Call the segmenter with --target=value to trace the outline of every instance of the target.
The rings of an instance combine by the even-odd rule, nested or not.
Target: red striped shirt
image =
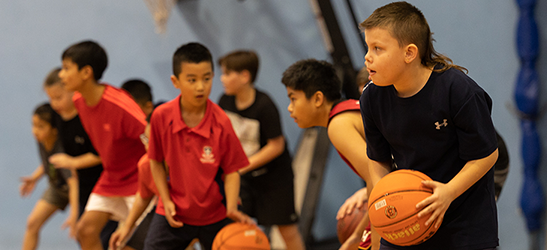
[[[145,152],[144,146],[141,142],[139,137],[144,131],[146,124],[145,115],[128,93],[122,90],[104,83],[105,89],[97,105],[91,107],[86,105],[84,98],[81,94],[75,93],[73,100],[76,107],[79,113],[82,124],[88,134],[93,145],[96,149],[102,161],[104,170],[94,188],[93,193],[105,196],[126,196],[135,194],[137,190],[138,173],[137,164],[140,158]]]

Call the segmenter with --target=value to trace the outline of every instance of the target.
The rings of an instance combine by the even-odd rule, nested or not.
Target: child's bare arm
[[[239,170],[240,174],[244,174],[255,169],[260,167],[270,162],[283,153],[285,149],[285,141],[284,136],[280,135],[278,137],[267,140],[267,144],[263,147],[257,152],[251,156],[249,158],[250,165]]]
[[[240,176],[237,172],[228,173],[225,177],[224,185],[226,198],[226,207],[228,211],[232,211],[237,210],[237,200],[239,196],[240,186]]]
[[[250,224],[255,224],[250,217],[237,210],[237,201],[239,196],[240,184],[240,175],[236,172],[232,172],[225,176],[224,184],[226,199],[227,217],[231,218],[232,220]]]
[[[74,157],[64,153],[58,153],[53,155],[49,157],[49,161],[57,168],[77,169],[81,169],[91,167],[97,165],[101,163],[100,157],[90,152],[77,156]]]
[[[31,194],[34,189],[36,183],[44,174],[44,168],[42,164],[41,163],[30,176],[25,176],[20,178],[20,179],[22,183],[20,186],[20,193],[22,197],[25,197]]]
[[[62,227],[64,228],[69,227],[69,236],[74,239],[76,235],[76,223],[78,219],[79,211],[79,184],[78,177],[76,171],[72,170],[72,176],[67,179],[67,184],[69,188],[69,196],[70,212],[68,217]]]
[[[167,178],[166,171],[164,165],[160,162],[150,159],[150,169],[159,194],[161,198],[164,205],[165,212],[165,216],[169,224],[173,227],[182,227],[184,223],[177,221],[174,217],[176,214],[176,209],[175,205],[171,199],[167,183]]]
[[[370,161],[366,153],[367,145],[364,136],[364,130],[359,112],[346,112],[336,116],[336,117],[332,119],[328,127],[328,135],[330,140],[334,146],[352,165],[358,173],[359,175],[368,185],[372,178],[370,175],[369,167]]]
[[[434,181],[424,181],[423,184],[433,189],[434,193],[429,197],[425,199],[416,205],[417,209],[424,209],[417,215],[420,217],[431,214],[430,218],[426,221],[425,225],[432,223],[437,219],[434,227],[438,228],[442,222],[445,213],[452,201],[458,197],[484,176],[492,167],[497,159],[498,155],[498,149],[485,158],[469,161],[466,164],[455,177],[446,184]]]
[[[135,226],[135,224],[138,219],[146,209],[149,204],[154,196],[144,198],[138,192],[135,196],[135,200],[132,208],[130,212],[123,225],[115,231],[112,235],[110,239],[109,246],[110,244],[111,249],[118,249],[121,245],[124,240],[129,236],[129,234]]]

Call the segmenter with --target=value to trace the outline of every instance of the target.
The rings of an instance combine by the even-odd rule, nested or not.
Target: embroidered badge
[[[210,146],[204,146],[203,149],[202,157],[200,159],[201,162],[204,163],[213,163],[215,162],[214,155],[212,151],[212,147]]]

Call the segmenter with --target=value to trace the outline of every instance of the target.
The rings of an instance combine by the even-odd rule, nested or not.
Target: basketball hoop
[[[174,7],[176,0],[144,0],[147,6],[151,12],[156,27],[155,32],[158,34],[164,34],[166,30],[167,24],[168,19],[172,8]]]

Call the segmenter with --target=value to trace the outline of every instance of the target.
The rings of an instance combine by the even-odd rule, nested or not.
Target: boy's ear
[[[82,76],[85,80],[95,77],[93,75],[93,69],[90,65],[86,65],[80,69],[80,74],[81,72]]]
[[[251,77],[250,72],[247,70],[241,70],[243,71],[239,72],[241,78],[242,76],[242,82],[249,83],[250,83]]]
[[[179,86],[179,82],[178,78],[174,75],[171,75],[170,80],[171,78],[172,83],[175,88],[180,89]]]
[[[151,101],[147,101],[144,105],[143,108],[144,106],[144,110],[146,114],[151,114],[154,108],[154,106],[152,102]]]
[[[319,107],[322,106],[325,101],[325,97],[323,93],[320,91],[316,91],[311,98],[312,98],[312,102],[313,102],[315,107]]]
[[[419,53],[418,48],[415,44],[410,44],[406,46],[405,53],[405,63],[410,63],[419,57]]]

